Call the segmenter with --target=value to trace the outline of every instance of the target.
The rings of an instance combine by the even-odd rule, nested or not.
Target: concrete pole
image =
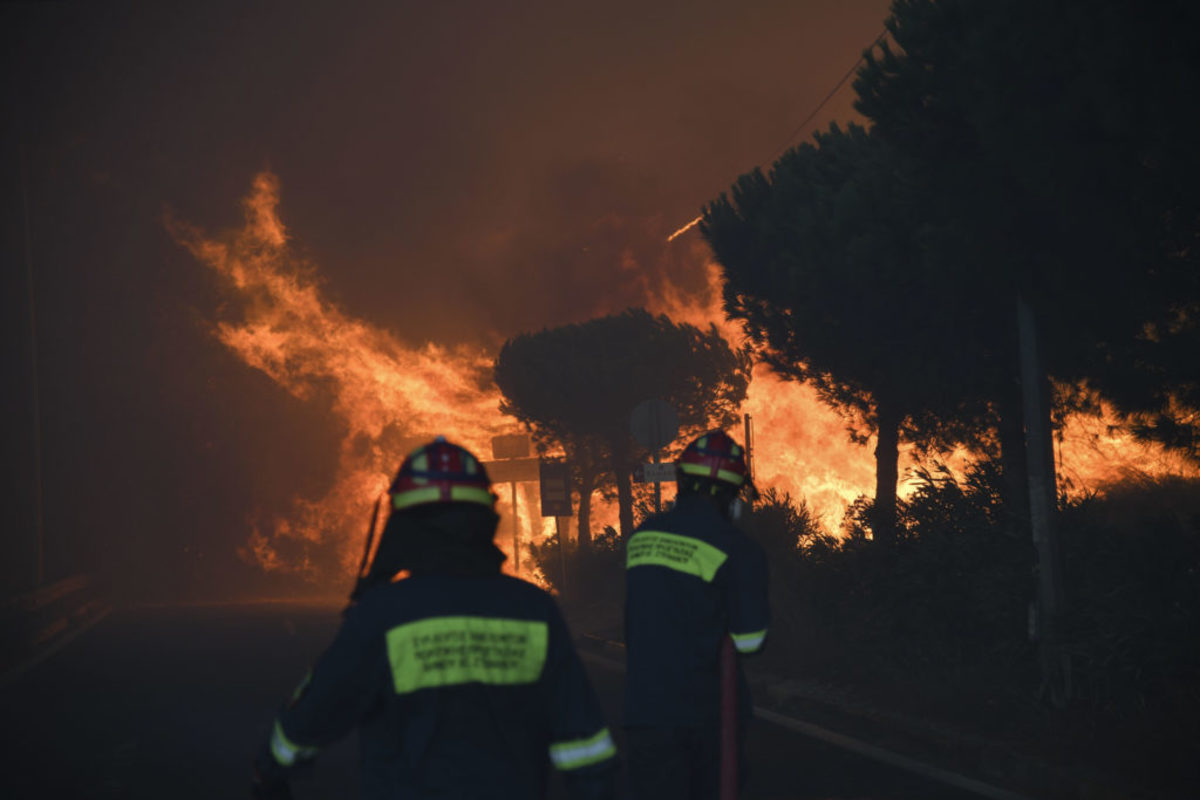
[[[567,578],[566,539],[567,537],[565,527],[563,523],[563,517],[555,516],[555,530],[559,545],[560,553],[561,580],[560,587],[560,595],[565,594]]]
[[[654,501],[655,513],[661,513],[662,509],[661,500],[662,495],[661,490],[661,483],[657,478],[653,481],[654,489]],[[660,464],[660,451],[656,448],[653,452],[653,464]]]
[[[1032,308],[1023,297],[1017,296],[1017,314],[1024,423],[1025,427],[1031,530],[1037,553],[1037,588],[1036,615],[1030,631],[1039,648],[1043,686],[1053,704],[1061,708],[1070,697],[1070,671],[1059,641],[1059,619],[1061,603],[1061,576],[1054,516],[1057,502],[1056,475],[1050,421],[1050,395],[1045,369],[1040,360],[1035,316]]]
[[[747,470],[747,476],[752,482],[753,478],[752,437],[752,419],[750,414],[746,413],[744,416],[744,441],[745,459]]]
[[[519,572],[520,568],[519,535],[519,514],[517,496],[517,483],[514,481],[510,483],[510,492],[513,516],[513,531],[512,535],[513,547],[514,571]]]

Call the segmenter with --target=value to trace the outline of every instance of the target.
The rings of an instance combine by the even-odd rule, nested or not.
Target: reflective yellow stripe
[[[307,759],[316,755],[318,748],[301,746],[291,741],[284,733],[280,722],[276,720],[270,743],[271,752],[276,761],[281,765],[287,767],[293,766],[298,760]]]
[[[505,685],[534,683],[539,679],[546,659],[549,626],[543,621],[464,616],[432,617],[398,626],[387,631],[386,638],[395,691],[404,694],[427,688],[470,683]]]
[[[628,570],[640,566],[661,566],[698,577],[709,583],[728,556],[723,551],[696,538],[665,532],[647,530],[634,533],[626,547],[626,565]]]
[[[603,728],[596,734],[585,739],[573,740],[554,743],[549,748],[550,757],[558,770],[572,770],[602,761],[615,756],[616,749],[608,728]]]
[[[494,498],[490,491],[480,488],[460,486],[455,486],[451,488],[451,500],[455,501],[472,502],[480,503],[491,506]]]
[[[296,688],[290,698],[290,705],[294,705],[301,697],[311,681],[312,674],[311,669]]]
[[[707,467],[702,465],[688,464],[680,464],[679,467],[685,474],[695,475],[701,477],[713,478],[711,467]],[[744,481],[744,477],[734,472],[723,469],[718,469],[715,478],[732,484],[739,487]]]
[[[394,509],[403,509],[414,505],[439,501],[441,494],[440,487],[430,486],[398,493],[392,496],[392,504]]]
[[[764,629],[756,632],[742,634],[730,633],[736,648],[739,652],[747,653],[754,652],[761,648],[768,630]]]
[[[441,488],[436,486],[429,486],[398,493],[392,496],[392,502],[393,508],[398,510],[425,503],[438,502],[441,498]],[[480,488],[464,486],[452,486],[450,492],[450,500],[458,502],[471,502],[484,504],[489,506],[493,505],[493,497],[490,491]]]

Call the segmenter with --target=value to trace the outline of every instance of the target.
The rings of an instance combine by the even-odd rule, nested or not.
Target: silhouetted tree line
[[[865,497],[851,508],[843,535],[829,533],[803,501],[768,490],[742,525],[768,553],[773,617],[767,650],[754,666],[763,674],[791,680],[800,679],[858,702],[985,737],[1040,761],[1086,765],[1112,775],[1134,775],[1144,786],[1186,786],[1194,772],[1196,743],[1200,741],[1200,511],[1200,483],[1181,479],[1131,485],[1064,503],[1060,521],[1070,599],[1062,624],[1062,645],[1071,658],[1072,704],[1050,712],[1039,694],[1043,687],[1035,646],[1029,639],[1027,609],[1032,589],[1031,542],[1006,511],[1000,463],[988,459],[958,477],[941,468],[921,471],[917,490],[898,503],[895,541],[882,549],[869,538],[871,503]],[[621,640],[625,546],[611,526],[584,549],[569,543],[564,560],[556,536],[533,546],[533,555],[577,631]]]
[[[629,309],[621,313],[516,336],[505,343],[495,362],[494,377],[503,395],[500,410],[517,418],[530,430],[541,453],[561,448],[572,468],[578,495],[578,540],[586,547],[591,540],[590,503],[594,491],[609,486],[615,487],[622,537],[632,531],[633,503],[632,473],[637,464],[650,458],[634,441],[630,429],[631,412],[643,401],[657,397],[669,402],[678,414],[682,440],[713,427],[727,427],[735,422],[749,382],[750,361],[747,353],[731,348],[713,325],[706,331],[639,309]]]
[[[1040,331],[1041,357],[1050,375],[1067,385],[1085,382],[1121,410],[1139,433],[1196,456],[1200,423],[1200,313],[1200,152],[1194,141],[1200,126],[1200,53],[1190,33],[1200,14],[1195,3],[1070,2],[1066,0],[896,0],[887,24],[891,40],[869,54],[856,79],[857,107],[872,126],[833,127],[784,155],[767,173],[755,169],[705,209],[702,229],[725,271],[725,311],[746,322],[765,360],[784,376],[811,383],[829,404],[863,420],[856,433],[878,436],[875,534],[884,539],[894,524],[897,445],[904,440],[933,451],[961,442],[998,454],[1003,461],[1009,510],[1023,516],[1024,459],[1015,309],[1018,296],[1032,305]]]
[[[725,273],[725,313],[745,323],[757,356],[784,377],[810,383],[826,403],[846,414],[853,437],[877,441],[877,490],[851,507],[843,537],[821,530],[802,501],[770,494],[746,523],[771,552],[774,623],[770,655],[780,669],[863,686],[903,703],[1046,744],[1048,734],[1064,759],[1102,757],[1134,769],[1153,763],[1175,776],[1190,774],[1200,736],[1200,493],[1194,481],[1129,486],[1079,500],[1057,499],[1067,597],[1060,633],[1075,702],[1046,725],[1026,613],[1032,588],[1025,430],[1035,423],[1023,406],[1016,311],[1019,301],[1034,312],[1044,373],[1067,390],[1033,413],[1046,418],[1092,392],[1109,401],[1138,435],[1200,460],[1200,107],[1199,5],[1185,0],[1139,3],[1122,0],[894,0],[886,42],[868,54],[854,84],[867,125],[834,126],[786,153],[768,170],[748,173],[703,210],[702,231]],[[620,538],[610,530],[592,551],[568,548],[564,599],[592,624],[619,635]],[[965,443],[982,456],[964,477],[928,469],[907,501],[896,498],[898,449],[906,442],[931,455]],[[564,576],[556,540],[538,550],[545,574],[557,587]],[[566,420],[557,428],[523,417],[553,436],[579,435]]]

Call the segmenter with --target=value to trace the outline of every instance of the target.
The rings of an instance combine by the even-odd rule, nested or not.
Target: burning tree
[[[896,45],[870,54],[856,81],[857,108],[874,123],[870,131],[833,129],[780,158],[768,176],[751,173],[705,210],[704,230],[727,274],[727,313],[743,319],[778,371],[815,385],[827,403],[866,416],[865,430],[879,434],[875,525],[886,530],[895,476],[892,453],[896,440],[1000,445],[1010,515],[1028,518],[1024,433],[1032,424],[1049,427],[1050,403],[1027,418],[1020,393],[1016,312],[1019,297],[1036,318],[1043,367],[1061,386],[1078,387],[1086,382],[1132,418],[1136,432],[1198,454],[1200,385],[1194,354],[1200,343],[1200,247],[1200,154],[1193,141],[1200,110],[1179,100],[1200,92],[1200,62],[1179,21],[1197,13],[1185,3],[1167,2],[1150,10],[1117,1],[1090,5],[1024,0],[999,5],[956,0],[897,0],[887,26]]]
[[[678,411],[684,436],[712,427],[727,427],[735,422],[749,382],[750,362],[747,353],[731,348],[714,326],[706,331],[637,309],[574,324],[519,335],[506,342],[495,362],[495,380],[503,395],[500,409],[522,421],[542,446],[560,442],[574,466],[580,492],[579,542],[589,542],[590,497],[596,486],[609,480],[616,485],[622,537],[632,531],[632,470],[639,456],[628,430],[633,407],[649,397],[663,397]]]
[[[762,358],[780,375],[814,385],[823,401],[848,415],[852,436],[861,441],[876,434],[876,486],[872,529],[877,540],[890,539],[895,525],[899,448],[902,439],[940,449],[965,441],[978,446],[988,408],[972,379],[978,376],[979,348],[965,347],[971,328],[962,317],[954,283],[924,268],[922,250],[912,232],[919,229],[923,198],[919,181],[904,172],[886,143],[853,124],[845,132],[836,126],[783,156],[766,176],[759,170],[738,179],[729,198],[724,194],[704,210],[702,229],[725,273],[725,312],[743,321]]]
[[[1195,4],[1177,0],[1148,5],[1109,0],[1086,4],[1021,0],[1000,4],[952,0],[897,0],[887,26],[895,44],[870,54],[855,83],[858,110],[875,122],[873,130],[930,188],[924,212],[929,259],[938,270],[963,273],[976,290],[961,298],[974,309],[975,330],[1005,332],[1011,325],[1016,295],[1024,296],[1036,314],[1046,368],[1057,380],[1072,384],[1085,381],[1134,417],[1142,433],[1196,453],[1200,437],[1200,381],[1195,354],[1200,342],[1200,151],[1194,146],[1200,107],[1186,100],[1200,93],[1200,64],[1188,23],[1200,22]]]

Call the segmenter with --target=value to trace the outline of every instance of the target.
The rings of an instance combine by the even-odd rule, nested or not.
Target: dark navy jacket
[[[347,611],[337,636],[275,724],[270,745],[275,761],[288,767],[358,726],[362,758],[362,798],[531,798],[544,796],[547,767],[553,762],[583,794],[616,764],[613,742],[558,609],[550,596],[535,586],[509,576],[464,577],[426,575],[372,587]]]
[[[714,723],[719,720],[719,652],[724,635],[730,634],[739,653],[753,653],[762,648],[769,622],[766,559],[762,548],[722,516],[706,496],[684,495],[670,511],[649,518],[631,535],[626,548],[626,609],[627,678],[625,724],[629,726],[685,726]],[[745,716],[751,708],[748,688],[739,664],[739,704]]]

